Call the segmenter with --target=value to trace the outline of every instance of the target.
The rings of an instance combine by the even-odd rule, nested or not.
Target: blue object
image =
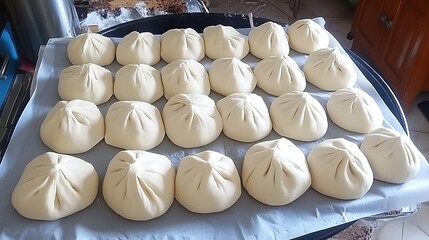
[[[16,75],[16,73],[20,63],[20,60],[18,56],[17,50],[12,37],[11,28],[9,23],[6,24],[0,37],[0,55],[6,55],[10,58],[5,72],[5,79],[0,79],[0,113],[2,112],[9,92],[13,84],[13,81]]]

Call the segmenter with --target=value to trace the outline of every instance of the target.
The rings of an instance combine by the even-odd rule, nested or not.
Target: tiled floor
[[[352,42],[346,38],[347,34],[350,30],[354,13],[354,9],[348,4],[346,0],[301,0],[301,4],[298,19],[305,18],[324,17],[327,23],[325,27],[334,35],[344,48],[351,48]],[[424,203],[421,210],[410,216],[387,221],[382,221],[378,220],[375,225],[377,226],[372,234],[372,239],[383,240],[418,240],[429,239],[429,203]],[[268,18],[287,23],[292,23],[291,19],[292,13],[289,9],[288,0],[242,0],[238,1],[234,0],[211,0],[211,12],[227,12],[247,14],[251,11],[254,16]],[[418,103],[424,100],[429,100],[429,93],[425,93],[418,96],[411,111],[407,114],[407,118],[410,131],[410,136],[414,143],[427,159],[429,159],[429,122],[420,111],[417,107]],[[340,236],[340,239],[345,238]]]

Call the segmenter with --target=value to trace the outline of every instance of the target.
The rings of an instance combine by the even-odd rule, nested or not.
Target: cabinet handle
[[[380,17],[380,22],[383,23],[386,28],[387,29],[391,29],[393,26],[393,21],[389,19],[389,18],[386,14],[382,14]]]
[[[388,19],[388,18],[386,14],[382,14],[380,18],[381,23],[385,23]]]
[[[393,22],[392,20],[388,20],[385,22],[385,26],[387,29],[391,29],[392,28],[394,23]]]

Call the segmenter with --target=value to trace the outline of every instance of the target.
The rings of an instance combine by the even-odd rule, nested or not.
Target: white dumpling
[[[261,139],[267,136],[272,131],[272,125],[268,110],[262,97],[252,93],[234,93],[218,101],[217,106],[223,121],[223,133],[230,138],[243,142],[253,142]]]
[[[70,215],[86,208],[94,201],[97,195],[99,179],[96,171],[91,164],[81,159],[71,156],[59,154],[52,152],[47,152],[35,158],[27,164],[20,178],[13,191],[11,201],[14,208],[23,216],[31,219],[42,220],[56,220]]]
[[[289,47],[288,38],[286,33],[282,26],[276,23],[272,22],[267,22],[263,24],[254,28],[250,31],[248,40],[251,54],[256,57],[262,59],[266,58],[270,56],[287,56],[289,53]]]
[[[159,37],[155,36],[149,32],[144,32],[140,33],[136,31],[134,31],[123,37],[123,38],[119,43],[116,50],[116,58],[119,64],[123,65],[132,64],[141,64],[154,65],[160,61],[161,57],[161,43]]]
[[[67,54],[70,61],[73,65],[78,65],[82,64],[93,63],[101,66],[110,65],[114,61],[115,57],[115,46],[112,40],[109,38],[96,33],[84,33],[74,38],[68,43],[67,48]]]
[[[120,101],[112,104],[109,108],[105,118],[105,142],[110,145],[121,148],[131,150],[149,150],[159,145],[162,141],[164,139],[165,133],[163,122],[159,110],[149,103],[134,101]]]
[[[165,130],[169,138],[175,145],[186,148],[200,147],[210,143],[217,139],[222,131],[222,120],[220,115],[213,100],[207,96],[199,94],[179,94],[174,96],[165,104],[162,115],[164,120]]]
[[[102,114],[95,104],[91,102],[82,100],[73,100],[71,101],[59,101],[48,113],[41,125],[40,130],[40,136],[43,143],[54,151],[59,153],[72,154],[82,153],[88,151],[104,138],[105,129],[104,118]]]
[[[341,89],[332,94],[327,103],[327,111],[330,118],[336,125],[346,130],[359,133],[367,133],[377,128],[381,127],[384,118],[383,114],[374,99],[362,90],[355,88],[351,88],[349,89]]]
[[[202,36],[198,34],[195,30],[190,28],[184,29],[171,29],[161,35],[161,55],[162,59],[168,63],[172,62],[179,59],[187,59],[199,61],[204,57],[205,52],[204,40]]]
[[[173,95],[180,94],[195,93],[207,95],[210,93],[210,85],[209,78],[204,66],[200,63],[194,60],[177,60],[172,62],[161,69],[161,73],[164,90],[164,95],[166,99],[170,99]]]
[[[241,194],[241,184],[240,177],[232,159],[220,153],[212,151],[205,151],[195,155],[187,156],[182,159],[178,168],[175,181],[175,198],[180,204],[190,211],[198,213],[210,213],[222,211],[232,206],[239,198]]]
[[[367,158],[374,174],[374,178],[386,182],[400,184],[406,182],[417,175],[420,169],[420,156],[418,150],[409,137],[401,134],[395,130],[386,128],[378,128],[365,136],[363,140],[360,148]]]
[[[345,88],[350,88],[354,86],[357,80],[357,75],[352,60],[346,55],[342,53],[336,48],[322,48],[310,54],[303,68],[307,81],[319,88],[328,91],[333,91]]]
[[[78,99],[90,101],[98,105],[107,102],[113,94],[113,80],[112,73],[107,69],[95,64],[89,63],[90,64],[74,65],[69,67],[61,71],[60,73],[58,85],[58,92],[61,99],[69,101],[71,100]]]
[[[356,144],[341,138],[326,140],[318,144],[312,149],[308,155],[307,160],[311,176],[311,186],[317,191],[325,195],[335,198],[347,200],[356,199],[361,197],[367,193],[372,185],[373,181],[373,174],[367,159]]]
[[[305,156],[301,150],[291,142],[284,138],[268,141],[255,144],[245,153],[242,170],[242,177],[243,185],[249,194],[257,200],[268,205],[278,206],[287,204],[297,199],[310,187],[311,179]]]
[[[254,73],[257,79],[257,86],[266,92],[270,94],[275,96],[279,96],[283,94],[288,92],[299,91],[304,91],[306,85],[306,81],[305,76],[303,72],[292,58],[288,56],[272,56],[267,58],[266,58],[259,62],[254,69]]]
[[[250,66],[239,59],[234,57],[230,58],[221,58],[213,61],[210,67],[208,72],[209,76],[210,86],[212,90],[220,94],[225,96],[234,93],[249,93],[253,91],[257,83],[257,80]]]
[[[249,52],[249,47],[248,40],[247,36],[243,35],[231,26],[216,25],[214,26],[208,26],[203,30],[205,47],[205,53],[209,58],[213,59],[217,59],[227,57],[234,57],[239,59],[243,59]]]
[[[326,134],[328,127],[328,123],[327,116],[323,107],[317,100],[308,93],[304,92],[293,92],[284,94],[274,100],[270,107],[270,114],[273,124],[273,128],[279,135],[302,141],[313,141],[321,138]]]
[[[121,101],[142,101],[152,103],[156,101],[164,95],[162,83],[161,76],[160,72],[156,69],[148,65],[144,64],[129,64],[124,66],[117,71],[115,76],[114,87],[114,94],[117,99]]]
[[[110,162],[107,169],[102,188],[103,196],[108,206],[116,213],[127,219],[138,221],[149,220],[163,215],[170,207],[174,200],[174,189],[175,171],[169,159],[163,155],[144,151],[130,150],[119,152]]]
[[[303,19],[295,22],[288,27],[287,33],[289,37],[289,44],[292,49],[298,52],[306,54],[310,54],[313,52],[323,48],[327,48],[329,44],[329,36],[327,31],[321,26],[312,20],[310,19]]]

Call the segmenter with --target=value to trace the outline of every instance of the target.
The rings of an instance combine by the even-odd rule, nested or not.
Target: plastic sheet
[[[66,47],[70,39],[51,39],[45,49],[36,78],[36,89],[18,123],[0,167],[0,211],[3,215],[0,219],[0,238],[5,239],[114,239],[118,238],[139,239],[239,239],[243,238],[268,239],[286,239],[304,235],[311,232],[341,224],[346,222],[429,200],[429,165],[421,154],[421,170],[415,178],[404,184],[395,185],[375,180],[369,192],[361,199],[345,201],[324,196],[311,189],[295,201],[285,206],[273,207],[257,202],[243,189],[241,198],[230,208],[220,213],[208,214],[198,214],[189,212],[175,201],[169,210],[161,217],[145,222],[135,222],[124,219],[107,207],[100,190],[95,201],[87,208],[77,213],[59,220],[47,222],[30,220],[23,217],[14,210],[10,201],[11,194],[24,168],[29,161],[50,149],[41,142],[39,135],[39,128],[48,111],[60,100],[57,91],[59,72],[70,65],[66,53]],[[240,173],[244,154],[253,143],[239,143],[222,135],[214,142],[201,148],[183,149],[176,146],[166,137],[161,145],[150,151],[166,155],[176,168],[183,157],[187,155],[210,149],[224,153],[232,158]],[[87,153],[74,155],[93,164],[100,177],[100,187],[109,162],[120,149],[109,146],[102,141]],[[373,88],[358,69],[358,81],[356,87],[363,89],[375,99],[384,113],[385,119],[382,125],[403,132],[400,125]],[[347,132],[329,121],[328,132],[321,140],[308,143],[293,141],[306,155],[315,144],[326,139],[341,137],[359,144],[364,135]],[[308,83],[306,90],[326,107],[326,102],[332,93],[322,91]],[[291,51],[290,56],[302,67],[308,56]],[[254,93],[260,94],[269,107],[274,98],[257,88]],[[104,115],[109,107],[116,100],[112,98],[108,103],[98,106]],[[249,55],[243,60],[254,67],[259,60]],[[280,138],[273,131],[270,135],[257,142]],[[166,101],[163,97],[154,104],[161,110]],[[115,73],[120,67],[116,62],[107,67]],[[330,46],[342,48],[331,35]],[[212,60],[205,58],[202,63],[208,68]],[[220,99],[220,95],[211,92],[211,97],[216,101]],[[162,62],[155,66],[159,69],[166,64]],[[249,32],[245,28],[242,32]]]

